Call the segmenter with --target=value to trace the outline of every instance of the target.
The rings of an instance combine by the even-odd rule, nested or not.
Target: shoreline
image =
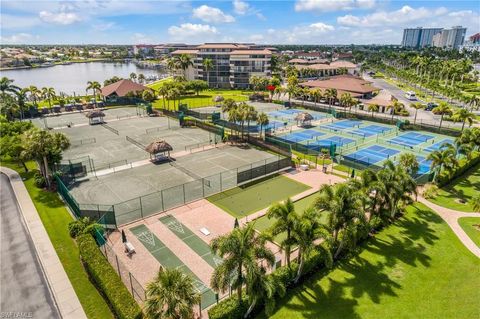
[[[51,67],[62,65],[78,64],[83,63],[94,63],[98,62],[107,63],[127,63],[124,58],[120,60],[104,59],[93,59],[95,60],[75,61],[67,61],[60,63],[55,63],[51,65],[45,66],[38,65],[32,66],[5,67],[1,68],[0,67],[0,71],[25,70],[26,69],[37,69]]]

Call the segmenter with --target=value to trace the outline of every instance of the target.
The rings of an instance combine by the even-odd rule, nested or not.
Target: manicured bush
[[[36,187],[39,188],[44,188],[46,185],[46,180],[44,176],[38,171],[34,173],[34,182]]]
[[[77,242],[79,249],[81,259],[93,283],[106,299],[117,318],[124,319],[137,319],[142,318],[143,314],[139,306],[129,292],[115,271],[100,251],[93,237],[89,234],[84,234],[77,237]]]
[[[450,176],[444,172],[440,175],[436,184],[440,187],[444,186],[449,183],[454,179],[462,175],[470,169],[478,164],[480,164],[480,153],[477,151],[475,151],[471,153],[471,158],[470,160],[464,159],[459,160],[458,163],[459,164],[455,171]]]
[[[248,308],[248,303],[245,299],[240,303],[238,302],[237,295],[235,294],[223,300],[208,310],[208,314],[210,319],[242,319]]]

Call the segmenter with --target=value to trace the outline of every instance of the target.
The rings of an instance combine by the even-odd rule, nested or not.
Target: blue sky
[[[106,0],[51,1],[1,0],[1,34],[0,39],[2,44],[120,44],[180,42],[184,43],[221,42],[241,42],[301,44],[400,44],[403,27],[429,26],[444,27],[459,25],[467,26],[467,36],[480,31],[480,1],[414,1],[372,0],[330,0],[252,1],[243,0],[223,1],[178,1]]]

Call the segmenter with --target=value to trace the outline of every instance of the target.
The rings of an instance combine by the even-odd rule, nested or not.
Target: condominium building
[[[243,89],[249,87],[249,80],[251,76],[271,76],[271,61],[272,51],[260,48],[251,44],[225,43],[206,43],[187,50],[177,50],[171,53],[173,56],[183,54],[191,55],[193,62],[193,66],[189,67],[185,72],[185,77],[189,80],[198,79],[207,81],[210,87],[219,88],[239,88]],[[206,70],[204,64],[205,59],[211,59],[212,65],[210,69]]]
[[[442,31],[442,28],[426,28],[419,27],[415,28],[410,28],[404,29],[403,37],[401,46],[405,47],[418,48],[422,48],[428,46],[432,46],[433,37]]]
[[[449,29],[444,29],[439,33],[434,36],[432,44],[436,47],[455,49],[458,49],[464,43],[466,32],[466,28],[459,26],[455,26]]]

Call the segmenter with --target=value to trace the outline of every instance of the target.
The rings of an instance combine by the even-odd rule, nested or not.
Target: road
[[[0,308],[2,319],[11,313],[11,318],[60,318],[57,308],[52,296],[51,291],[46,281],[43,270],[37,257],[34,245],[31,239],[18,206],[17,201],[8,177],[0,173],[0,229],[1,233],[0,256],[0,287],[1,299]]]

